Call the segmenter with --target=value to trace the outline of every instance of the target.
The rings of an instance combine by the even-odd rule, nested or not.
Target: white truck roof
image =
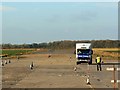
[[[91,43],[76,43],[76,49],[91,49]]]

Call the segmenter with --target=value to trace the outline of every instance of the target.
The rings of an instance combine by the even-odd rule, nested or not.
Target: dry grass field
[[[118,60],[118,56],[119,58],[120,56],[119,52],[120,54],[120,49],[118,48],[93,48],[93,53],[94,51],[93,57],[95,57],[97,55],[101,56],[104,60]]]

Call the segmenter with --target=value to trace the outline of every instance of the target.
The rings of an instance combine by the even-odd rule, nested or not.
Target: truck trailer
[[[83,62],[90,64],[92,64],[92,57],[93,51],[91,45],[91,43],[76,43],[76,59],[77,59],[76,63],[77,65],[82,63]]]

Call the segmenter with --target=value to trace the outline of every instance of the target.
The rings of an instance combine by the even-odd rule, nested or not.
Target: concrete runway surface
[[[76,64],[75,54],[52,54],[50,58],[48,58],[48,54],[32,54],[30,55],[25,55],[26,58],[20,58],[20,60],[15,59],[11,59],[11,63],[7,64],[6,65],[2,67],[2,87],[5,88],[88,88],[92,90],[95,90],[95,88],[113,88],[113,83],[111,83],[111,80],[113,80],[113,73],[112,71],[108,71],[105,69],[109,67],[109,68],[113,67],[113,65],[105,64],[107,65],[102,65],[102,71],[96,71],[96,66],[95,64],[91,65],[86,64],[88,63],[84,63],[77,65]],[[117,60],[104,60],[105,63],[118,63]],[[87,85],[86,80],[88,75],[89,75],[90,85]],[[34,64],[33,70],[30,69],[29,66],[31,63],[32,61]],[[115,75],[116,79],[118,79],[118,72],[116,71]],[[74,72],[74,67],[77,67],[77,70],[75,71]],[[118,88],[118,84],[116,84],[116,88]],[[119,65],[115,65],[116,69],[118,66]],[[93,63],[95,63],[94,60],[93,58]],[[71,55],[71,60],[70,58]],[[88,69],[89,67],[89,71]]]

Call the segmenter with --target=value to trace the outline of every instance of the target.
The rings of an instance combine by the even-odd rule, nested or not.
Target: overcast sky
[[[0,24],[2,24],[2,42],[5,43],[12,43],[16,44],[25,43],[35,43],[48,42],[60,40],[104,40],[108,39],[117,40],[118,38],[118,3],[116,2],[108,2],[104,3],[94,2],[47,2],[16,2],[7,3],[9,2],[5,2],[0,5],[0,14],[2,11],[2,17],[0,21]]]

